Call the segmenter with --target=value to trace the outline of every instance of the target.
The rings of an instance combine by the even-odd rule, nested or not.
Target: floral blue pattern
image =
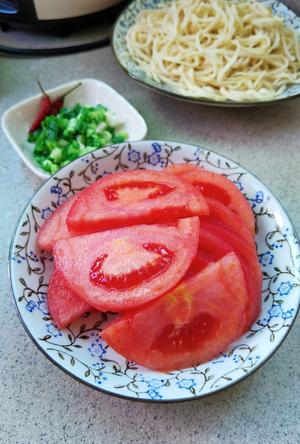
[[[140,161],[140,154],[139,152],[135,150],[132,150],[128,152],[128,161],[131,162],[136,163]]]
[[[148,394],[151,399],[161,399],[162,397],[157,390],[153,389],[151,389],[147,391]]]
[[[236,364],[237,363],[241,361],[241,356],[236,354],[234,354],[233,356],[233,360]]]
[[[242,190],[244,189],[242,184],[240,180],[235,180],[233,183],[237,186],[240,191],[244,191]]]
[[[41,218],[45,220],[49,218],[53,212],[50,207],[46,207],[48,208],[43,209],[41,214]]]
[[[160,157],[160,155],[156,153],[154,153],[149,156],[148,157],[148,163],[151,165],[155,166],[159,164],[161,160]]]
[[[156,142],[152,144],[152,147],[156,153],[160,153],[161,151],[161,145],[158,143]]]
[[[100,359],[102,359],[104,355],[106,352],[106,350],[104,346],[100,340],[98,336],[95,340],[94,338],[93,341],[88,349],[88,350],[91,354],[92,357],[96,357]]]
[[[33,310],[37,307],[36,303],[32,300],[31,300],[27,302],[26,306],[26,310],[30,311],[28,312],[33,312]]]
[[[262,326],[264,327],[268,326],[269,323],[271,318],[270,314],[268,312],[268,316],[264,317],[265,318],[259,319],[257,320],[257,324]]]
[[[14,261],[19,264],[23,263],[21,262],[27,259],[26,258],[26,257],[20,254],[17,255],[19,256],[15,256],[11,259]]]
[[[32,251],[30,251],[28,256],[29,256],[32,262],[39,262],[39,259],[37,255]]]
[[[66,194],[62,194],[62,193],[58,195],[57,202],[57,206],[60,206],[61,205],[67,200],[68,196]]]
[[[284,312],[282,312],[282,317],[284,320],[292,318],[294,316],[294,312],[295,312],[294,308],[292,308]]]
[[[290,318],[293,317],[294,311],[294,309],[292,308],[286,311],[283,311],[280,303],[274,303],[270,309],[269,308],[268,312],[270,316],[268,321],[270,321],[270,319],[275,317],[276,318],[281,317],[285,320]]]
[[[293,288],[293,284],[292,286],[290,282],[281,282],[281,283],[277,290],[280,295],[283,296],[287,296]]]
[[[47,325],[46,323],[46,329],[48,333],[54,337],[62,336],[62,334],[60,330],[52,323],[48,323]]]
[[[259,261],[264,267],[272,264],[274,259],[274,255],[273,254],[269,252],[266,252],[259,255]]]
[[[198,147],[194,150],[193,155],[194,160],[198,162],[199,160],[200,162],[200,157],[203,153],[203,149],[199,147]]]
[[[61,187],[57,186],[53,186],[50,188],[50,192],[56,194],[62,194],[62,190],[63,191]]]
[[[264,193],[261,191],[257,191],[255,195],[254,201],[259,204],[263,203],[264,199]]]
[[[191,388],[196,386],[196,383],[194,379],[181,379],[181,380],[177,382],[178,387],[183,389],[187,389],[190,390]]]
[[[254,208],[258,205],[256,204],[262,204],[264,200],[264,193],[261,191],[257,191],[254,198],[250,198],[248,199],[253,209]]]
[[[282,315],[282,309],[280,304],[273,304],[271,308],[268,311],[268,312],[271,318],[272,317],[278,317]]]
[[[147,384],[151,387],[157,389],[158,389],[164,386],[164,384],[163,380],[155,379],[153,379],[147,382]]]
[[[38,299],[37,300],[37,307],[43,315],[49,315],[49,312],[46,297],[45,295],[39,295]]]

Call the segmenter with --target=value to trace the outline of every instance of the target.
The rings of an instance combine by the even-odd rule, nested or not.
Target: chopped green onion
[[[94,107],[83,106],[77,103],[73,108],[62,107],[57,115],[48,115],[42,122],[40,128],[28,136],[28,142],[34,143],[33,155],[36,162],[46,171],[53,175],[60,168],[80,156],[113,143],[123,143],[128,137],[126,133],[121,131],[123,123],[118,115],[110,111],[104,106],[99,104]]]

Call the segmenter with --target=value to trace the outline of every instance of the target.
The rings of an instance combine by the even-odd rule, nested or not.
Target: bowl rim
[[[129,9],[134,7],[139,0],[134,0],[126,6],[120,13],[115,22],[113,27],[112,34],[111,45],[113,53],[119,65],[130,78],[136,81],[141,85],[161,95],[185,102],[213,107],[228,108],[252,108],[268,106],[284,103],[291,100],[296,99],[300,97],[300,92],[287,97],[279,98],[268,101],[235,102],[230,100],[223,101],[219,101],[202,97],[185,96],[172,90],[161,88],[157,85],[152,85],[147,81],[147,77],[144,78],[134,75],[131,70],[123,65],[115,44],[117,30],[119,26],[119,22],[122,20],[123,16]],[[292,12],[297,17],[300,19],[300,16],[293,11],[286,5],[284,5],[288,11]],[[299,37],[300,39],[300,32]]]
[[[35,165],[34,161],[30,156],[26,155],[20,144],[15,141],[7,127],[7,120],[9,115],[16,112],[21,106],[28,105],[35,100],[39,99],[44,95],[41,93],[35,95],[16,103],[7,109],[3,114],[1,118],[1,126],[6,137],[16,152],[30,170],[42,179],[48,179],[51,175]],[[139,119],[141,126],[143,126],[142,141],[147,136],[148,130],[147,124],[144,118],[136,108],[121,94],[115,89],[107,83],[98,79],[88,77],[90,78],[75,79],[71,81],[50,89],[47,89],[47,94],[51,95],[57,93],[61,90],[79,83],[83,84],[89,82],[95,82],[99,85],[103,86],[113,94],[118,97],[118,99],[124,100],[126,104],[129,108],[130,112],[134,113],[136,119]]]
[[[208,397],[228,389],[248,378],[259,370],[263,365],[267,363],[283,343],[289,334],[293,326],[300,311],[300,287],[298,290],[298,305],[290,325],[285,334],[276,345],[256,367],[252,371],[243,374],[238,378],[228,384],[224,387],[220,387],[210,392],[188,397],[171,399],[152,399],[134,398],[130,396],[110,391],[99,387],[87,381],[82,379],[64,367],[44,350],[33,335],[27,326],[20,312],[15,295],[12,280],[12,252],[16,235],[21,221],[28,206],[41,190],[54,176],[51,176],[37,188],[32,196],[28,200],[21,212],[13,232],[10,244],[8,258],[8,274],[10,285],[10,294],[17,311],[17,314],[26,332],[32,341],[45,357],[58,368],[71,377],[82,384],[108,395],[132,401],[148,403],[166,404],[193,401]],[[239,166],[263,185],[278,205],[280,209],[285,215],[294,232],[299,246],[298,248],[300,252],[300,239],[296,230],[285,208],[281,202],[259,178],[249,170],[230,158],[214,150],[203,148],[208,152],[214,154]],[[168,143],[197,148],[196,144],[177,141],[173,140],[155,139],[146,139],[142,140],[126,142],[127,143],[136,144]],[[68,167],[79,159],[87,155],[83,155],[73,161],[69,164],[61,168],[57,173]],[[111,147],[116,145],[109,145]]]

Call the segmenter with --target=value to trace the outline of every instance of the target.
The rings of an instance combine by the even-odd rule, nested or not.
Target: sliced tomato
[[[75,198],[78,197],[78,194],[69,198],[61,205],[57,208],[51,216],[42,226],[38,233],[37,240],[39,248],[43,250],[51,252],[54,244],[61,239],[65,239],[71,236],[66,223],[67,216],[72,205],[75,201]]]
[[[194,257],[197,251],[198,245],[199,236],[200,222],[198,217],[188,217],[190,218],[179,219],[174,227],[178,230],[180,234],[188,244],[191,251],[192,256]]]
[[[252,210],[247,201],[243,195],[233,182],[232,182],[223,175],[208,171],[202,168],[190,165],[180,164],[178,165],[172,165],[166,168],[166,172],[170,173],[178,177],[183,178],[201,192],[205,197],[212,198],[221,202],[232,211],[241,217],[244,221],[250,233],[254,234],[255,230],[255,223]]]
[[[252,247],[243,239],[238,235],[226,227],[213,222],[202,221],[201,228],[209,230],[219,237],[219,239],[224,241],[232,246],[238,254],[239,254],[256,270],[257,274],[261,277],[261,270],[256,253]]]
[[[254,237],[245,224],[244,220],[237,214],[232,211],[221,202],[215,199],[206,197],[206,200],[210,211],[209,215],[201,218],[202,221],[206,221],[214,223],[220,224],[236,234],[247,242],[251,248],[255,250],[255,246]]]
[[[260,312],[261,308],[262,275],[258,260],[256,255],[246,242],[230,231],[223,227],[209,223],[203,222],[200,230],[198,251],[187,273],[188,277],[202,270],[207,263],[216,261],[223,257],[230,252],[235,252],[240,260],[245,276],[248,292],[248,300],[245,319],[245,323],[243,326],[243,331],[246,331],[257,318]],[[206,259],[206,264],[203,260]]]
[[[189,183],[165,173],[156,171],[137,170],[123,173],[118,173],[107,176],[96,182],[84,190],[71,208],[67,220],[68,227],[75,234],[89,233],[108,229],[147,223],[168,223],[177,219],[190,216],[208,214],[208,207],[202,195],[197,193]]]
[[[87,311],[91,309],[91,306],[76,296],[73,291],[68,288],[62,274],[58,269],[54,269],[49,282],[47,297],[48,306],[50,314],[56,325],[60,329],[65,327],[82,315]]]
[[[121,312],[143,304],[163,294],[176,284],[184,275],[196,254],[199,235],[199,219],[195,217],[182,220],[178,223],[178,227],[153,225],[143,225],[118,229],[86,235],[79,236],[57,242],[54,247],[54,257],[56,266],[62,272],[68,286],[72,290],[90,305],[102,311],[110,311]]]
[[[201,169],[203,168],[192,164],[185,163],[187,164],[171,164],[166,168],[166,172],[171,173],[177,176],[182,176],[189,173],[198,173],[199,169],[203,170]]]
[[[225,350],[240,335],[247,298],[247,293],[244,276],[238,258],[232,253],[215,263],[210,264],[200,273],[189,279],[184,281],[174,289],[155,301],[139,309],[120,316],[101,332],[101,337],[115,350],[127,359],[156,370],[165,371],[184,368],[206,362]]]
[[[193,276],[203,270],[209,263],[217,261],[216,260],[216,255],[203,250],[199,247],[198,250],[193,261],[192,262],[188,270],[184,276],[183,279],[189,278]],[[203,236],[201,236],[201,242],[203,242]],[[201,231],[201,235],[203,234],[203,230],[199,230]],[[220,255],[220,258],[224,256],[225,255]],[[200,234],[199,236],[199,241],[200,239]]]

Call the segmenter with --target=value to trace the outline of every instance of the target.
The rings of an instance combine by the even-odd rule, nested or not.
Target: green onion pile
[[[121,143],[125,141],[128,136],[125,132],[121,130],[123,123],[116,114],[110,111],[104,106],[99,104],[94,107],[88,107],[77,104],[72,108],[62,107],[58,114],[46,116],[38,129],[29,135],[28,142],[35,144],[33,152],[34,158],[39,165],[46,171],[52,174],[65,165],[82,155],[111,144]]]

